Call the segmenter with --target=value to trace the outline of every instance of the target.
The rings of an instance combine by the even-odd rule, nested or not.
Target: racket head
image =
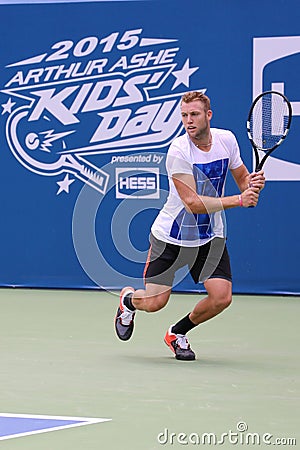
[[[256,171],[261,169],[267,157],[271,152],[281,144],[288,134],[291,125],[292,113],[292,108],[291,104],[285,95],[276,91],[265,91],[256,97],[250,108],[247,121],[247,132],[255,153],[256,163]],[[263,159],[259,162],[259,155],[258,150],[265,152]]]

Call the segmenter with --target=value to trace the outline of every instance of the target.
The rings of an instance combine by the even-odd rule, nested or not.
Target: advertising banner
[[[252,149],[246,133],[247,114],[253,98],[264,90],[277,90],[289,97],[293,110],[292,128],[287,139],[265,165],[267,184],[256,208],[227,210],[227,243],[231,258],[234,293],[300,294],[300,281],[298,263],[300,251],[298,232],[300,217],[298,202],[300,173],[299,140],[300,93],[299,89],[300,39],[299,29],[300,5],[296,0],[291,0],[287,9],[285,2],[268,0],[253,3],[191,0],[188,4],[179,0],[145,1],[49,2],[30,4],[0,4],[0,130],[2,204],[0,285],[57,288],[88,288],[119,289],[124,285],[142,286],[144,265],[147,257],[151,224],[168,196],[168,180],[165,167],[166,153],[173,139],[184,133],[180,111],[181,96],[187,91],[200,90],[211,98],[213,114],[212,127],[233,130],[240,145],[242,158],[249,170],[253,170]],[[200,289],[184,271],[179,272],[174,287],[175,291],[192,291]],[[227,181],[226,195],[239,193],[230,176]]]

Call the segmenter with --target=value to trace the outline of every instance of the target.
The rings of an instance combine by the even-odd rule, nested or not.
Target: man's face
[[[198,139],[202,137],[206,136],[210,129],[210,122],[212,115],[212,111],[208,110],[206,113],[204,109],[204,104],[200,100],[196,100],[188,103],[182,102],[181,109],[182,121],[186,131],[191,138]]]

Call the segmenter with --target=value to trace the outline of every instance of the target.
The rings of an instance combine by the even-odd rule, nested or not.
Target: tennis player
[[[166,306],[170,296],[176,271],[186,265],[195,283],[203,283],[208,296],[196,303],[195,308],[167,330],[164,340],[178,360],[195,360],[195,353],[191,348],[186,335],[190,330],[221,313],[232,302],[232,279],[230,261],[226,245],[224,214],[224,210],[231,208],[256,206],[259,198],[259,194],[265,183],[264,172],[249,173],[241,158],[237,140],[231,131],[210,127],[212,112],[209,98],[201,92],[194,91],[184,94],[181,101],[182,120],[186,133],[172,141],[167,155],[166,164],[170,187],[168,199],[151,227],[150,248],[144,272],[145,289],[123,288],[120,295],[120,303],[115,319],[116,335],[125,342],[132,336],[136,311],[156,312]],[[224,196],[225,181],[228,171],[230,171],[240,191],[238,195]]]

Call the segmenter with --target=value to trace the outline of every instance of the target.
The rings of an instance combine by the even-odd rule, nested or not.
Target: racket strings
[[[289,114],[287,104],[283,97],[274,93],[270,94],[263,95],[255,104],[250,119],[250,130],[253,141],[258,148],[266,151],[276,146],[283,137],[288,127],[289,119]]]

